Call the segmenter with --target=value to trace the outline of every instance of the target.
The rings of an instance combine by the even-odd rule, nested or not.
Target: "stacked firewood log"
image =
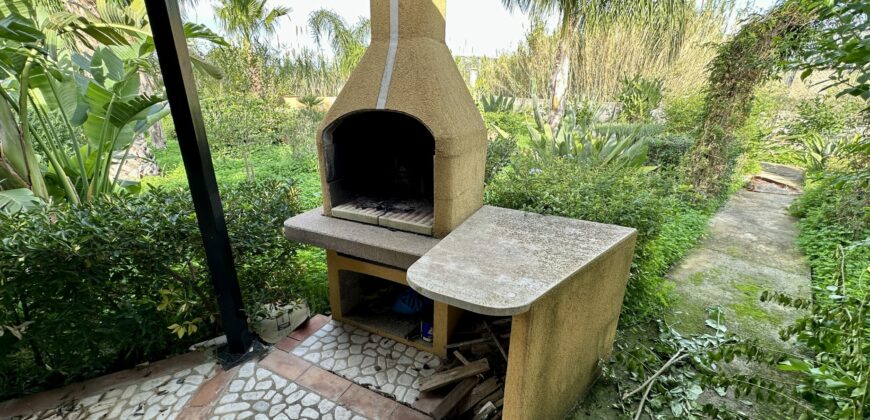
[[[504,398],[504,388],[510,332],[510,318],[486,318],[470,323],[465,323],[468,329],[456,331],[453,336],[453,342],[447,346],[450,354],[448,363],[443,364],[441,370],[419,382],[420,390],[424,395],[436,394],[442,399],[429,414],[437,420],[451,418],[480,420],[501,418]]]

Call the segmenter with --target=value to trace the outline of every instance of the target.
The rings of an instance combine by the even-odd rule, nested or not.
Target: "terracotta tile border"
[[[258,362],[258,366],[271,371],[291,381],[295,381],[306,371],[311,367],[311,364],[294,355],[278,351],[274,351]]]
[[[339,399],[349,388],[353,384],[350,381],[316,366],[312,366],[302,374],[295,382],[299,385],[303,386],[316,392],[322,396],[334,401]]]
[[[274,347],[285,352],[290,353],[297,346],[301,343],[301,341],[288,336],[283,339],[279,342],[274,345]]]
[[[124,370],[74,384],[0,403],[0,412],[5,417],[25,416],[56,407],[68,400],[78,399],[128,385],[147,377],[156,376],[177,372],[204,363],[208,360],[206,355],[202,352],[191,352],[155,362],[143,367]]]
[[[195,393],[188,404],[182,412],[182,414],[190,409],[197,408],[211,408],[221,395],[233,378],[235,378],[239,370],[238,366],[233,368],[226,372],[218,365],[216,376],[203,383]]]
[[[294,331],[289,334],[288,337],[301,341],[303,341],[320,329],[332,319],[330,317],[320,314],[318,314],[307,321]]]
[[[421,412],[400,404],[393,412],[390,416],[390,420],[431,420],[431,417]]]
[[[390,415],[397,409],[400,404],[394,400],[381,395],[353,383],[342,395],[338,400],[338,403],[371,419],[375,420],[384,419],[389,419]]]

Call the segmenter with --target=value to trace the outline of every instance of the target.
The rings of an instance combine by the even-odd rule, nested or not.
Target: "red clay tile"
[[[331,318],[321,314],[319,314],[309,319],[296,330],[290,333],[288,337],[301,341],[303,341],[320,329],[324,325],[329,322]]]
[[[343,405],[372,419],[389,419],[390,415],[396,410],[399,405],[395,401],[375,393],[358,385],[353,384],[338,400],[339,404]]]
[[[279,342],[273,346],[277,348],[288,353],[292,351],[297,345],[302,342],[289,336],[283,339]]]
[[[392,414],[390,417],[390,420],[431,420],[431,417],[418,411],[408,407],[400,404]]]
[[[213,407],[209,405],[210,406],[196,407],[191,407],[189,406],[182,411],[177,417],[178,420],[197,420],[209,418],[210,413]]]
[[[312,366],[294,381],[298,384],[315,391],[324,397],[333,400],[337,399],[351,386],[351,382],[316,366]]]
[[[187,407],[201,407],[209,405],[217,400],[230,381],[235,377],[239,367],[235,367],[229,371],[224,371],[218,366],[218,374],[214,377],[210,379],[200,386],[189,403]]]
[[[277,373],[290,380],[295,380],[312,365],[294,355],[282,352],[273,352],[259,362],[259,366]]]

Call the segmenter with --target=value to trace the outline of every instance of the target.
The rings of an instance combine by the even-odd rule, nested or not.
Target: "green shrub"
[[[623,78],[621,82],[621,90],[619,96],[619,101],[622,105],[619,117],[621,120],[629,122],[648,122],[652,120],[652,111],[658,107],[662,100],[662,95],[663,81],[660,79],[649,80],[637,75],[632,78]]]
[[[601,134],[607,133],[614,134],[621,136],[632,134],[638,137],[646,137],[655,136],[661,134],[666,130],[664,125],[656,123],[609,123],[595,123],[592,127],[595,131]]]
[[[523,114],[511,112],[485,112],[481,114],[487,126],[490,130],[493,125],[498,127],[511,135],[515,137],[523,137],[528,138],[528,124],[533,122],[530,118]],[[490,131],[490,138],[494,138],[497,133]]]
[[[870,264],[870,247],[855,245],[870,238],[870,179],[861,177],[857,174],[850,177],[846,174],[831,173],[809,185],[805,192],[792,206],[791,211],[794,215],[800,217],[798,243],[804,253],[811,268],[814,284],[826,287],[831,278],[864,279],[865,285],[867,274],[863,272]],[[840,264],[842,259],[846,261],[845,265]],[[859,285],[853,285],[853,290]]]
[[[495,126],[491,127],[497,133],[494,139],[489,141],[487,147],[485,170],[485,183],[489,183],[492,178],[508,165],[517,149],[517,142],[514,136]]]
[[[686,154],[692,146],[694,142],[694,138],[687,134],[667,134],[648,137],[647,140],[649,149],[648,154],[649,164],[667,168],[675,168],[679,165],[681,160]]]
[[[0,400],[115,370],[184,350],[190,343],[220,334],[219,320],[189,191],[157,189],[135,196],[104,197],[92,203],[75,206],[55,203],[38,209],[9,216],[0,215],[0,328],[10,327],[22,329],[20,338],[8,333],[0,337]],[[305,266],[296,259],[297,246],[283,238],[281,228],[283,219],[299,212],[295,187],[287,182],[248,183],[222,191],[227,224],[247,312],[254,315],[264,303],[309,299],[315,307],[322,307],[325,284],[306,277]]]
[[[638,241],[624,307],[623,323],[637,322],[655,313],[666,301],[667,291],[663,275],[698,239],[709,216],[707,212],[691,208],[689,200],[672,194],[676,183],[663,175],[654,173],[643,174],[636,171],[607,167],[586,167],[565,159],[556,159],[540,162],[525,156],[518,156],[512,165],[501,172],[486,189],[485,201],[492,205],[539,213],[632,227],[638,230]]]
[[[668,131],[672,133],[689,133],[698,129],[702,121],[705,97],[701,92],[696,94],[677,97],[666,98],[663,105],[665,116],[665,123]]]
[[[294,153],[299,157],[313,159],[315,154],[314,143],[314,131],[322,116],[318,112],[308,109],[298,111],[285,107],[278,103],[279,99],[266,99],[245,95],[218,95],[202,98],[202,112],[208,136],[209,143],[213,150],[236,150],[269,145],[288,145],[294,147]],[[174,137],[174,130],[170,129],[165,131]]]

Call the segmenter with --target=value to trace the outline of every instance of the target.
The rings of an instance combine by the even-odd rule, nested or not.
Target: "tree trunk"
[[[257,64],[252,49],[252,43],[249,41],[245,47],[246,51],[246,61],[248,66],[251,83],[251,89],[257,96],[261,96],[262,90],[262,76],[260,67]]]
[[[559,41],[557,47],[553,71],[550,84],[551,90],[551,104],[548,119],[548,124],[554,133],[557,131],[564,113],[565,101],[570,84],[571,66],[571,59],[575,35],[580,22],[580,17],[578,13],[569,17],[567,21],[567,25],[559,30]]]
[[[557,47],[556,56],[553,71],[551,78],[551,101],[550,110],[548,118],[548,124],[555,134],[559,126],[564,112],[565,99],[569,85],[570,77],[572,44],[573,40],[573,31],[562,36]]]

